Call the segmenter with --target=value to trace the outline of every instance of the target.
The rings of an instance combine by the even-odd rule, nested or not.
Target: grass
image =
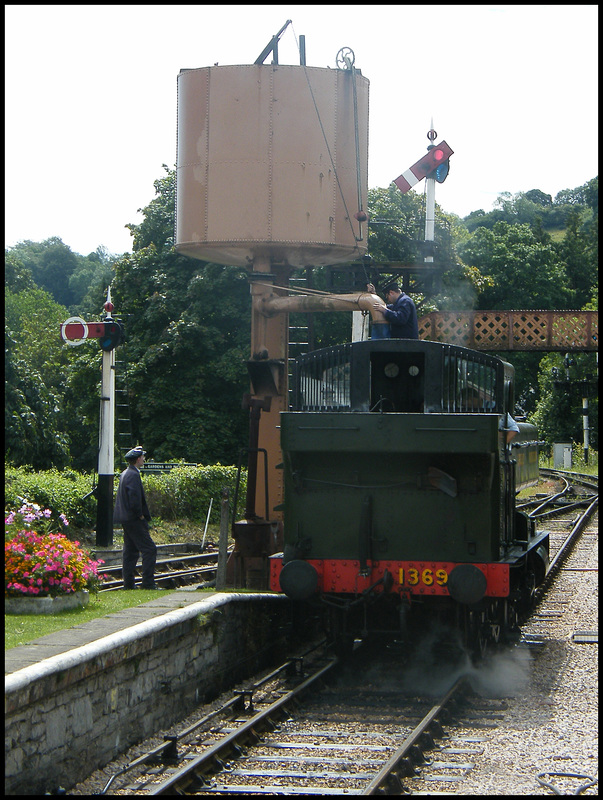
[[[589,463],[585,465],[583,451],[579,448],[574,447],[572,457],[572,465],[570,469],[565,471],[598,476],[598,451],[590,449],[589,456]],[[554,462],[553,458],[546,458],[541,455],[539,466],[542,468],[554,469]]]
[[[118,590],[91,596],[88,606],[51,615],[44,614],[18,615],[5,615],[5,650],[28,643],[49,633],[77,626],[103,616],[128,608],[135,607],[156,598],[161,597],[174,590],[145,590],[139,589],[135,591]]]
[[[5,650],[28,643],[49,633],[73,627],[126,608],[134,607],[163,595],[171,590],[158,591],[139,589],[135,591],[120,590],[91,595],[88,606],[52,615],[5,615]],[[198,525],[187,520],[168,522],[154,520],[150,532],[155,544],[168,544],[186,542],[202,543],[206,525]],[[95,535],[93,531],[74,530],[70,536],[79,540],[84,548],[95,550]],[[208,525],[205,541],[206,546],[213,543],[217,547],[219,536],[219,525]],[[120,528],[115,528],[112,548],[119,549],[123,544],[123,536]],[[102,551],[96,556],[102,559]],[[229,544],[233,541],[229,537]]]

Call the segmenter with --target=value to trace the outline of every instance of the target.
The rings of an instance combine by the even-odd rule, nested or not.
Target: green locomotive
[[[333,636],[356,636],[375,630],[395,630],[415,622],[423,627],[425,618],[443,618],[460,630],[466,643],[482,649],[516,627],[518,608],[528,603],[548,570],[549,535],[536,532],[533,521],[515,507],[516,492],[538,481],[538,447],[536,427],[512,420],[514,367],[498,358],[457,346],[428,341],[387,339],[350,343],[308,353],[295,361],[291,410],[280,415],[284,478],[284,552],[271,558],[271,588],[297,600],[317,601],[328,609]]]

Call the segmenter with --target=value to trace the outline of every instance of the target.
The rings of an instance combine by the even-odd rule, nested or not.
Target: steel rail
[[[556,553],[549,566],[545,579],[535,592],[534,597],[535,604],[540,602],[548,588],[552,579],[570,553],[584,527],[587,525],[598,506],[598,494],[592,500],[586,509],[579,517],[574,524],[571,530]]]
[[[156,568],[169,567],[170,564],[176,564],[185,565],[192,562],[203,562],[197,565],[187,569],[174,570],[170,572],[156,573],[154,582],[158,583],[169,580],[177,580],[207,573],[216,573],[218,553],[206,553],[161,559],[157,561]],[[123,580],[119,577],[112,580],[105,580],[101,585],[100,592],[113,591],[123,588]],[[118,565],[102,569],[104,575],[121,575],[122,567]],[[210,565],[204,565],[208,561]]]
[[[221,765],[224,755],[240,749],[240,741],[250,737],[257,739],[258,735],[256,731],[270,725],[270,719],[280,713],[293,701],[335,667],[339,662],[338,657],[333,657],[321,668],[289,692],[252,717],[238,728],[227,735],[191,761],[169,778],[147,793],[152,795],[167,794],[182,794],[187,784],[198,782],[197,773],[208,767],[213,760]]]
[[[139,766],[159,758],[164,761],[178,758],[178,743],[186,739],[203,726],[215,718],[239,707],[244,707],[245,699],[247,695],[252,703],[253,692],[260,688],[283,672],[289,672],[298,666],[302,671],[304,658],[325,645],[324,640],[311,647],[299,656],[292,657],[250,686],[249,690],[237,691],[232,698],[190,725],[175,735],[164,735],[164,741],[133,760],[129,762],[112,775],[100,793],[102,795],[106,793],[116,779]]]
[[[168,581],[173,581],[181,579],[192,578],[206,574],[215,574],[217,569],[217,566],[201,566],[194,568],[190,568],[186,570],[155,574],[155,583],[157,584]],[[104,582],[98,592],[113,591],[123,589],[123,580],[113,580],[115,581]],[[140,585],[140,579],[138,579],[137,587]],[[166,587],[167,591],[170,587]]]
[[[466,677],[461,677],[453,685],[442,699],[434,706],[430,710],[423,719],[406,738],[402,744],[390,758],[368,785],[361,793],[362,795],[383,794],[390,793],[388,784],[393,783],[394,794],[401,794],[401,782],[397,774],[400,770],[401,762],[407,758],[411,750],[428,730],[442,713],[443,709],[466,681]]]
[[[167,566],[171,564],[185,564],[197,562],[205,563],[217,561],[218,553],[214,552],[170,556],[166,558],[158,558],[156,562],[156,567]],[[102,571],[108,574],[120,574],[122,570],[122,565],[119,564],[106,567]]]

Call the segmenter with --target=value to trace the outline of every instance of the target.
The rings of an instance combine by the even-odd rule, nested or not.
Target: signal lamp
[[[109,352],[121,343],[123,336],[123,329],[120,323],[114,320],[104,322],[104,330],[103,334],[100,338],[100,344],[102,351]]]

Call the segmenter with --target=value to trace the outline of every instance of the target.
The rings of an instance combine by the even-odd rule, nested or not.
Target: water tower
[[[341,263],[357,259],[367,252],[366,208],[368,184],[368,116],[369,82],[354,66],[354,54],[347,47],[338,52],[335,68],[318,68],[299,65],[264,64],[217,66],[182,70],[178,77],[178,110],[176,248],[182,254],[206,261],[244,267],[249,271],[252,300],[252,316],[249,370],[253,395],[263,410],[258,413],[258,446],[271,454],[267,483],[261,473],[252,489],[258,509],[263,507],[268,488],[271,508],[266,510],[266,518],[281,518],[272,509],[283,501],[282,473],[280,469],[279,412],[287,408],[288,312],[266,314],[266,299],[286,294],[290,275],[295,268]]]

